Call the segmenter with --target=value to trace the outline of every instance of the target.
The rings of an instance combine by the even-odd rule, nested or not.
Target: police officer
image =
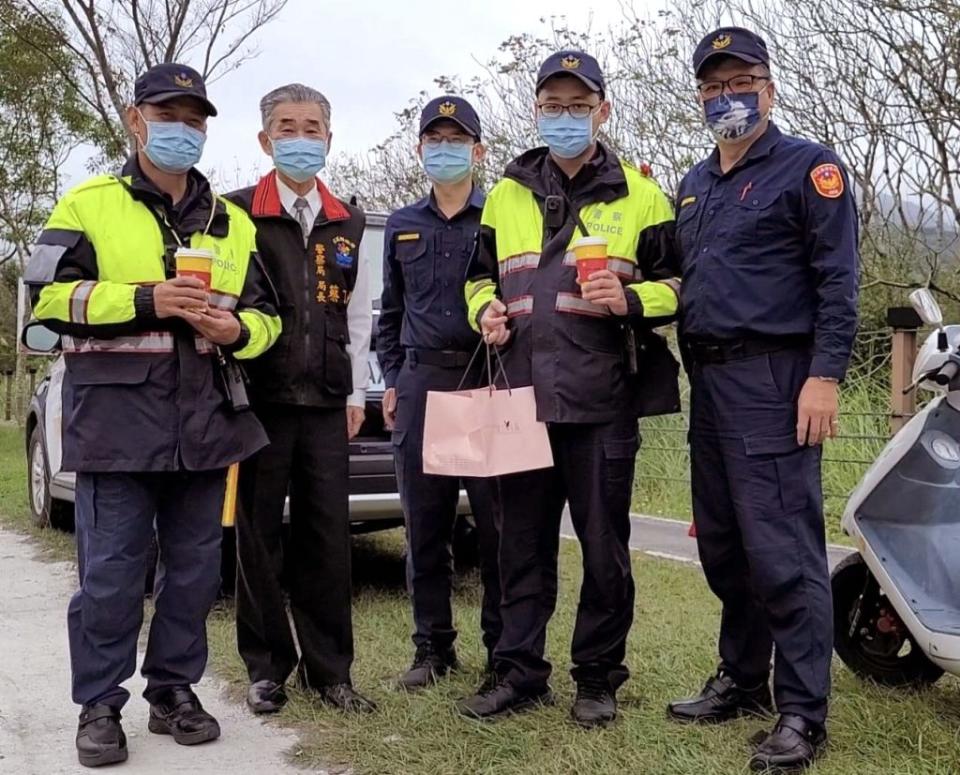
[[[473,182],[473,167],[484,158],[480,121],[473,107],[463,98],[448,96],[431,100],[421,112],[418,153],[432,185],[429,196],[390,215],[386,228],[383,270],[384,281],[377,346],[386,386],[383,407],[386,424],[393,429],[398,483],[406,521],[408,577],[414,611],[416,652],[412,666],[400,679],[400,685],[410,690],[427,686],[457,667],[451,600],[453,573],[452,541],[460,490],[458,478],[424,475],[422,456],[424,416],[427,390],[456,390],[459,384],[477,388],[482,378],[480,362],[465,374],[481,337],[468,326],[462,290],[467,264],[479,227],[484,195]],[[493,514],[492,482],[470,478],[464,482],[474,513],[479,538],[483,595],[481,624],[490,667],[500,629],[496,531]]]
[[[477,251],[469,269],[466,290],[470,321],[492,345],[510,345],[503,359],[511,386],[534,386],[539,419],[548,424],[555,467],[501,478],[500,564],[503,630],[494,654],[497,683],[460,702],[460,712],[482,719],[552,701],[547,681],[552,667],[543,657],[546,628],[555,606],[560,519],[567,500],[583,552],[584,577],[572,647],[577,696],[571,715],[584,727],[602,726],[616,717],[616,691],[629,675],[624,663],[626,641],[633,615],[634,591],[629,552],[629,511],[638,438],[624,351],[625,325],[676,313],[675,277],[680,271],[672,251],[673,215],[668,202],[655,182],[616,157],[596,136],[611,112],[599,63],[584,52],[566,50],[549,57],[541,67],[535,87],[538,130],[547,147],[533,149],[512,162],[486,201]],[[608,267],[579,286],[572,246],[583,230],[608,240]]]
[[[270,437],[270,445],[241,468],[239,486],[237,624],[238,647],[251,680],[247,701],[255,713],[275,713],[286,703],[285,681],[296,668],[301,685],[315,691],[322,702],[345,712],[370,712],[376,705],[353,689],[350,673],[354,655],[352,617],[349,515],[349,440],[357,435],[364,419],[372,314],[368,268],[358,253],[366,222],[362,211],[337,199],[316,176],[324,167],[332,136],[330,103],[322,93],[302,84],[289,84],[270,91],[260,102],[262,125],[259,140],[262,151],[273,160],[275,168],[254,186],[228,195],[256,222],[258,247],[278,293],[284,330],[274,350],[249,365],[253,404]],[[290,542],[285,548],[282,542],[285,497],[290,494]],[[281,580],[286,569],[290,617]]]
[[[135,83],[135,104],[125,115],[138,147],[119,175],[99,175],[72,189],[58,202],[37,244],[24,279],[31,285],[35,316],[61,335],[65,358],[63,444],[65,470],[76,471],[76,526],[80,588],[70,602],[68,618],[74,701],[82,706],[76,742],[80,764],[93,767],[126,760],[128,753],[119,715],[130,694],[120,685],[134,673],[150,544],[156,524],[159,558],[153,616],[142,668],[150,710],[149,730],[187,746],[212,740],[221,734],[216,720],[205,712],[191,688],[203,675],[207,656],[205,619],[219,589],[221,518],[227,466],[252,454],[267,442],[263,430],[251,411],[241,411],[242,395],[230,407],[219,367],[220,353],[246,360],[268,350],[279,334],[280,322],[256,253],[254,226],[242,211],[217,196],[197,169],[206,136],[207,117],[217,115],[198,72],[179,64],[163,64],[149,70]],[[180,245],[214,252],[209,294],[202,279],[175,277],[175,255]]]
[[[857,218],[848,177],[835,153],[819,144],[784,135],[770,120],[775,94],[766,45],[755,33],[739,28],[721,28],[707,35],[696,48],[693,64],[704,117],[718,144],[714,152],[686,175],[678,191],[677,228],[683,263],[682,336],[691,372],[691,445],[693,505],[700,557],[708,582],[723,604],[719,646],[721,665],[699,696],[669,705],[669,716],[684,722],[722,722],[744,714],[767,714],[771,708],[768,680],[772,646],[776,646],[774,693],[780,720],[755,750],[749,766],[755,770],[809,765],[824,744],[832,646],[832,620],[820,476],[821,442],[837,433],[838,389],[850,356],[857,320]]]

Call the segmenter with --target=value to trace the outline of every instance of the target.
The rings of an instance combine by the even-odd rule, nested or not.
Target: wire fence
[[[825,445],[823,461],[823,486],[828,523],[834,533],[845,503],[865,472],[890,438],[891,432],[890,386],[892,332],[888,329],[859,332],[850,370],[841,391],[841,413],[840,434]],[[689,449],[686,443],[688,428],[688,386],[683,384],[683,411],[677,415],[648,419],[641,422],[643,443],[638,461],[634,492],[634,508],[644,513],[686,519],[691,515]]]

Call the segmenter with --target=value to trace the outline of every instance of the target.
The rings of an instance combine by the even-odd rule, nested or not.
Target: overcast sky
[[[259,125],[258,99],[271,88],[296,80],[320,89],[332,102],[333,151],[363,152],[388,136],[395,127],[394,114],[422,89],[439,95],[432,79],[439,75],[457,75],[466,80],[482,71],[476,60],[487,61],[508,36],[525,32],[539,33],[547,29],[539,22],[543,16],[566,16],[571,27],[582,29],[593,19],[592,28],[602,30],[619,17],[622,0],[352,0],[290,0],[279,18],[261,31],[258,38],[260,56],[211,85],[209,95],[221,114],[210,122],[202,169],[217,169],[231,182],[237,169],[252,175],[255,167],[264,172],[270,164],[255,141]],[[660,0],[635,0],[634,8],[657,7]]]

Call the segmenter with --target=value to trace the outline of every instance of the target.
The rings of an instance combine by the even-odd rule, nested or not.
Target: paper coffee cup
[[[176,273],[178,277],[193,277],[202,281],[208,293],[211,288],[212,267],[214,258],[213,251],[206,249],[181,247],[176,251],[175,256]]]
[[[578,280],[581,283],[588,281],[591,274],[598,271],[604,271],[607,267],[607,240],[600,237],[585,237],[576,241],[572,247],[576,260]]]

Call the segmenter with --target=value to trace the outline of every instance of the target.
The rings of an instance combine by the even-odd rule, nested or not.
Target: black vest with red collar
[[[230,193],[227,198],[245,210],[256,224],[258,250],[277,291],[283,329],[278,341],[264,356],[248,363],[254,399],[260,402],[331,408],[344,406],[348,395],[352,392],[352,368],[346,349],[349,338],[346,309],[357,280],[359,248],[365,225],[364,213],[333,196],[318,179],[317,185],[322,207],[305,245],[300,224],[282,207],[275,172],[270,172],[256,186]]]

